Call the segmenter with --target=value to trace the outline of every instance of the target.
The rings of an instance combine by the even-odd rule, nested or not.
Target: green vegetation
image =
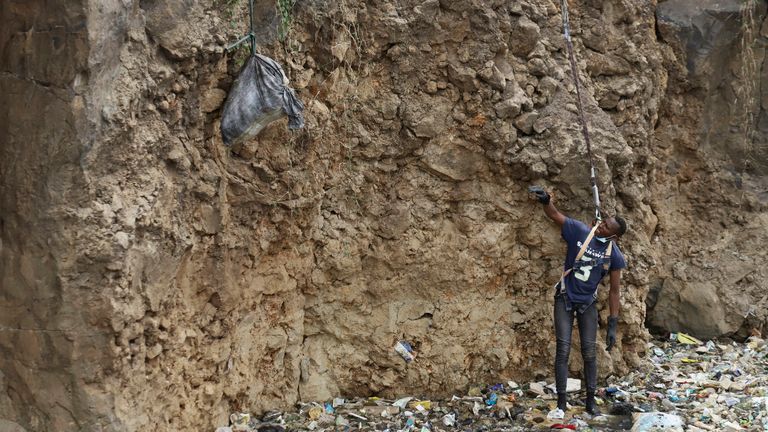
[[[223,12],[222,16],[226,20],[228,25],[231,30],[237,28],[238,20],[236,19],[238,14],[237,13],[240,7],[241,0],[218,0],[218,6]]]
[[[280,17],[280,22],[278,31],[278,35],[281,40],[285,40],[290,30],[291,25],[292,21],[292,9],[294,5],[296,0],[276,0],[277,4],[278,13]]]

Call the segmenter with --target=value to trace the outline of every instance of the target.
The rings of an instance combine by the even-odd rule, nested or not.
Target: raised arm
[[[564,224],[567,218],[567,217],[558,210],[554,205],[551,200],[548,204],[544,205],[544,211],[546,215],[560,226]]]
[[[568,218],[558,210],[553,203],[550,194],[545,191],[542,187],[538,186],[529,186],[529,192],[535,195],[535,196],[543,206],[545,214],[559,226],[562,226]]]

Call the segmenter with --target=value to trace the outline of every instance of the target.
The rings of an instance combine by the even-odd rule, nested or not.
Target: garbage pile
[[[467,394],[440,401],[427,400],[412,397],[390,400],[375,397],[350,399],[336,398],[331,401],[298,404],[295,412],[268,412],[258,419],[246,413],[232,413],[229,426],[219,427],[215,432],[346,431],[350,430],[426,432],[455,431],[538,431],[556,430],[601,431],[628,430],[635,432],[670,431],[768,431],[768,345],[757,335],[749,338],[746,343],[702,341],[681,333],[647,344],[647,364],[625,377],[610,377],[606,387],[600,388],[598,401],[603,415],[591,416],[584,411],[584,398],[579,379],[568,379],[569,409],[564,415],[555,408],[554,384],[544,382],[533,382],[521,385],[512,381],[470,388]]]

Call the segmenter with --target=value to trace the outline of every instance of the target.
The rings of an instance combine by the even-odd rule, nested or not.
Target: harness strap
[[[610,267],[610,261],[612,250],[613,245],[613,241],[611,239],[608,246],[606,250],[603,264],[604,268],[604,270],[608,271]]]
[[[574,264],[580,260],[586,251],[590,243],[593,238],[598,227],[598,224],[595,224],[582,245],[574,260]],[[560,286],[560,292],[563,293],[565,292],[565,287],[564,280],[566,276],[572,272],[574,266],[564,271],[559,282]]]
[[[566,276],[571,273],[577,262],[582,258],[596,231],[598,225],[596,224],[590,232],[574,260],[574,266],[564,271],[559,282],[561,294],[565,293],[565,285],[564,281]],[[610,260],[614,241],[610,240],[605,252],[602,265],[605,272],[607,273],[610,268]]]

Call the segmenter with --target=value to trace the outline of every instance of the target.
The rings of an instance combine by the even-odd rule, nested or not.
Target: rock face
[[[260,50],[280,61],[307,106],[307,130],[290,134],[281,120],[230,153],[218,135],[219,107],[241,64],[243,52],[226,54],[221,47],[243,34],[247,4],[235,1],[89,1],[47,2],[4,2],[0,7],[0,281],[0,417],[4,424],[29,430],[198,430],[221,423],[232,410],[258,411],[339,395],[447,394],[481,381],[551,377],[554,346],[550,322],[552,287],[559,276],[564,251],[558,232],[524,190],[533,181],[554,189],[559,206],[574,217],[589,218],[588,169],[577,123],[574,90],[560,32],[560,11],[550,0],[502,1],[299,2],[293,12],[293,29],[286,42],[272,40],[276,20],[273,1],[257,1]],[[766,106],[761,65],[765,59],[765,7],[735,11],[729,2],[690,3],[585,0],[573,3],[572,26],[606,209],[627,215],[632,230],[620,244],[632,267],[624,275],[619,351],[598,350],[601,375],[629,370],[644,350],[647,293],[653,325],[712,335],[760,329],[766,321],[761,285],[766,275],[764,134]],[[398,339],[410,340],[419,356],[407,366],[392,349]],[[729,94],[762,95],[746,104],[730,104]],[[701,34],[690,27],[715,29],[733,16],[729,29]],[[606,323],[606,291],[601,291],[601,322]],[[574,354],[571,368],[578,375],[581,361]]]
[[[677,0],[660,3],[657,12],[659,33],[668,47],[667,55],[680,61],[670,64],[670,81],[666,104],[655,130],[655,145],[659,159],[657,176],[666,180],[653,182],[654,195],[662,202],[655,206],[659,222],[653,237],[654,245],[666,263],[651,283],[648,319],[649,327],[689,332],[705,337],[736,333],[746,336],[751,327],[763,328],[765,299],[766,219],[765,213],[768,148],[768,113],[763,95],[768,87],[768,70],[765,66],[768,25],[765,2]]]

